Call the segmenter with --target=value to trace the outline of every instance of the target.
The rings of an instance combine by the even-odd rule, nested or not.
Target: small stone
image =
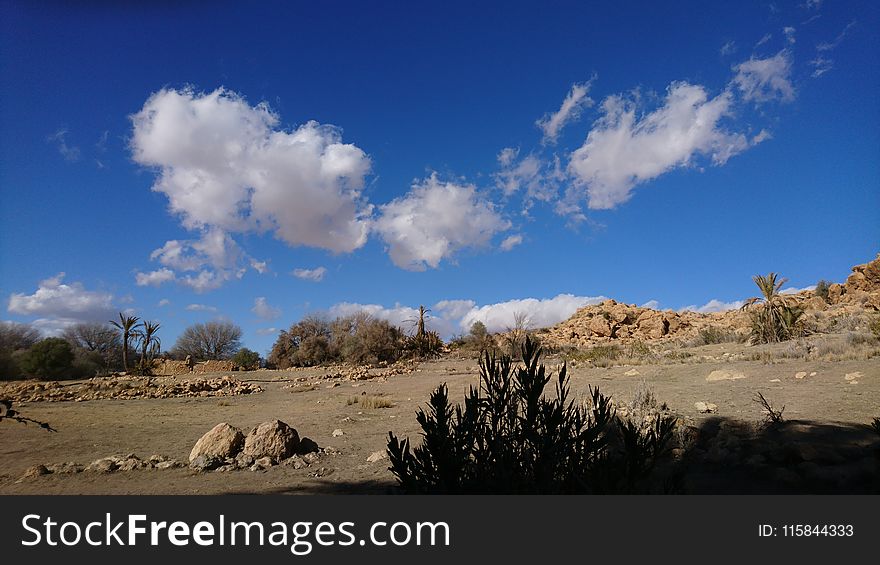
[[[145,463],[136,457],[130,457],[119,463],[118,470],[123,471],[130,471],[142,468]]]
[[[118,468],[118,464],[111,458],[104,458],[92,462],[87,466],[85,470],[88,471],[104,473],[109,473],[114,471]]]
[[[162,470],[176,468],[185,466],[181,462],[174,460],[162,460],[164,461],[159,461],[155,463],[155,469]]]
[[[39,464],[38,465],[32,466],[25,470],[24,475],[23,473],[22,478],[32,478],[43,475],[50,474],[50,471],[45,465]]]
[[[636,369],[634,368],[630,370],[625,372],[624,375],[629,376],[635,376],[640,375],[640,372]]]
[[[271,467],[275,464],[274,460],[270,457],[263,457],[255,460],[254,465],[263,468],[267,468]]]
[[[773,379],[772,378],[769,382],[773,383],[777,383],[781,382],[781,380],[777,378]]]
[[[374,463],[382,460],[388,458],[387,452],[383,450],[379,450],[374,452],[370,455],[366,459],[368,463]]]
[[[292,467],[295,469],[300,469],[308,467],[308,463],[305,462],[302,457],[295,455],[291,457],[282,461],[282,466]]]
[[[338,428],[332,431],[332,437],[339,437],[344,435],[344,431],[341,429]]]
[[[305,462],[310,465],[316,463],[320,460],[320,456],[315,452],[311,452],[306,454],[302,457]]]
[[[73,462],[64,462],[48,465],[47,468],[50,473],[65,474],[72,474],[82,472],[83,466],[77,463]]]
[[[223,465],[224,463],[223,459],[218,458],[205,455],[199,455],[189,463],[190,468],[201,472],[205,472],[213,470]]]
[[[341,454],[340,450],[332,446],[325,446],[322,450],[322,452],[326,455],[335,456]]]
[[[713,413],[717,411],[717,405],[713,403],[707,402],[699,401],[694,403],[695,409],[700,413]]]
[[[226,423],[220,423],[206,433],[196,442],[189,456],[189,460],[192,461],[198,457],[203,455],[209,457],[222,458],[233,457],[241,450],[245,440],[244,436],[240,430]]]
[[[312,472],[312,476],[317,477],[323,477],[332,474],[334,471],[334,469],[325,467],[322,467],[318,469],[313,473]]]
[[[817,375],[817,372],[813,371],[814,372],[810,372],[809,376],[812,377]]]
[[[743,379],[747,377],[742,373],[737,371],[719,370],[714,370],[706,377],[706,381],[711,382],[726,380],[734,380]]]
[[[846,381],[856,381],[861,377],[864,375],[860,372],[855,372],[851,373],[847,373],[844,377]]]
[[[254,464],[254,457],[244,453],[239,453],[235,458],[236,465],[240,468],[247,468]]]
[[[276,460],[282,460],[292,455],[296,452],[300,442],[299,435],[295,429],[277,419],[262,423],[254,429],[250,433],[245,439],[243,452],[256,458],[270,457]]]
[[[808,374],[804,371],[799,371],[801,372],[796,372],[794,376],[795,379],[804,379],[807,375]]]

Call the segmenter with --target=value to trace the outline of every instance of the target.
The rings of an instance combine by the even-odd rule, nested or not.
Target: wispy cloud
[[[587,96],[592,84],[592,79],[585,83],[577,83],[573,85],[564,99],[559,109],[555,112],[547,114],[535,123],[543,132],[542,144],[555,144],[560,133],[567,124],[578,119],[583,109],[593,105],[593,100]]]
[[[190,304],[185,307],[185,310],[189,311],[198,312],[216,312],[218,311],[216,307],[202,304],[194,303],[195,304]]]
[[[271,320],[277,318],[281,315],[281,310],[270,305],[265,297],[257,297],[255,300],[254,305],[251,311],[263,320]]]
[[[318,282],[322,281],[327,271],[325,267],[321,266],[313,269],[298,268],[292,271],[292,275],[299,279],[306,280],[313,282]]]
[[[68,144],[67,139],[69,132],[66,128],[62,128],[47,136],[47,141],[55,143],[59,152],[66,161],[71,162],[75,162],[79,160],[81,153],[79,147]]]

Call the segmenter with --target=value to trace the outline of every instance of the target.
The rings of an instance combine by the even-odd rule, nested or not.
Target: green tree
[[[232,357],[232,362],[243,370],[254,370],[260,367],[261,358],[258,353],[247,348],[242,348]]]
[[[149,321],[144,321],[140,329],[135,331],[134,335],[140,350],[140,373],[145,375],[150,373],[153,359],[158,355],[161,349],[161,341],[156,334],[160,328],[160,324]]]
[[[753,343],[769,343],[787,340],[802,333],[801,322],[803,311],[799,306],[789,304],[787,297],[781,294],[780,290],[788,279],[778,277],[776,273],[771,272],[767,275],[756,275],[753,279],[761,292],[761,296],[749,298],[743,305],[743,310],[750,310],[752,327],[751,332],[751,339]]]
[[[58,379],[68,376],[72,376],[73,364],[75,356],[70,344],[65,339],[52,337],[44,339],[33,346],[21,357],[20,364],[21,368],[28,376],[46,379]]]

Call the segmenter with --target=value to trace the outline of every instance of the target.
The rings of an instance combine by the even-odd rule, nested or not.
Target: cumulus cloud
[[[780,290],[780,294],[797,294],[801,292],[810,291],[814,291],[817,285],[810,285],[801,288],[793,287],[788,287]]]
[[[543,299],[528,298],[483,305],[478,305],[474,300],[445,300],[438,302],[429,309],[426,326],[446,338],[456,334],[467,333],[475,321],[482,321],[490,332],[504,331],[514,326],[517,316],[523,317],[531,329],[554,325],[570,317],[578,308],[603,301],[606,297],[587,297],[568,294],[560,294],[553,298]],[[385,320],[408,331],[415,327],[419,312],[418,308],[396,304],[392,308],[376,304],[364,304],[344,302],[333,306],[327,312],[330,317],[343,316],[364,312],[374,317]]]
[[[502,218],[491,203],[480,196],[473,185],[440,181],[435,173],[428,178],[414,184],[407,194],[381,207],[381,216],[376,220],[375,228],[387,245],[390,257],[396,266],[409,270],[424,270],[428,267],[437,268],[441,260],[451,258],[460,250],[471,247],[477,248],[486,246],[494,235],[509,228],[510,222]]]
[[[47,137],[47,141],[55,143],[59,152],[66,161],[71,162],[75,162],[79,160],[81,153],[79,147],[67,143],[66,138],[69,133],[67,129],[62,128]]]
[[[260,328],[256,330],[256,333],[261,336],[266,335],[270,335],[274,334],[279,333],[279,329],[274,327],[270,327],[268,328]]]
[[[723,128],[720,121],[732,112],[733,95],[727,90],[711,99],[704,87],[683,82],[674,82],[669,86],[663,106],[639,117],[635,102],[616,95],[606,98],[602,105],[602,116],[597,120],[583,145],[571,154],[568,168],[575,180],[574,189],[581,191],[585,189],[589,207],[593,209],[611,209],[628,200],[634,187],[677,167],[689,165],[696,155],[709,156],[713,164],[720,165],[750,145],[744,134],[729,132]]]
[[[328,312],[331,317],[344,317],[363,312],[375,318],[385,320],[393,325],[406,329],[414,327],[419,317],[419,312],[418,308],[396,304],[392,307],[387,307],[377,304],[365,304],[342,302],[331,307]],[[430,329],[437,331],[436,319],[429,318],[425,325]]]
[[[522,243],[523,239],[522,235],[517,234],[509,236],[502,241],[499,247],[503,251],[510,251],[515,247]]]
[[[292,275],[300,279],[314,282],[318,282],[322,281],[327,271],[326,267],[320,266],[313,269],[298,268],[292,271]]]
[[[724,302],[717,299],[713,299],[701,306],[691,305],[681,308],[680,311],[690,311],[700,313],[707,313],[722,312],[741,308],[745,302],[741,300],[729,302]]]
[[[8,312],[26,316],[39,316],[32,324],[46,333],[55,334],[76,323],[86,321],[105,321],[115,316],[114,297],[111,293],[87,290],[82,283],[74,282],[66,285],[63,281],[66,273],[62,273],[39,282],[38,287],[33,294],[12,293],[7,305]]]
[[[158,307],[163,307],[167,306],[171,304],[171,301],[168,299],[162,299],[157,303]]]
[[[592,106],[593,100],[587,96],[591,86],[592,80],[585,83],[577,83],[573,85],[563,101],[558,111],[547,114],[535,123],[543,132],[542,144],[554,144],[563,128],[570,122],[578,119],[582,112],[583,108]]]
[[[281,310],[270,305],[265,297],[256,297],[254,304],[254,307],[250,310],[260,318],[266,320],[271,320],[277,318],[281,315]]]
[[[658,300],[653,299],[648,301],[641,305],[642,308],[659,309],[660,304]]]
[[[371,209],[362,199],[363,180],[372,166],[369,157],[355,145],[343,143],[339,129],[311,121],[289,131],[279,127],[279,119],[266,104],[250,105],[241,96],[221,88],[206,94],[188,90],[163,89],[149,97],[142,109],[131,117],[133,128],[131,147],[134,161],[158,171],[152,189],[168,197],[170,211],[180,217],[185,228],[207,232],[215,243],[230,233],[270,231],[279,239],[292,246],[310,246],[338,253],[352,251],[362,246],[367,239]],[[215,271],[182,279],[196,288],[204,289],[225,279],[224,273]],[[181,251],[181,264],[173,268],[194,270]],[[174,246],[163,253],[166,261],[174,261]]]
[[[490,332],[504,331],[515,326],[517,316],[524,316],[530,329],[551,326],[567,319],[579,309],[585,306],[602,302],[606,297],[593,297],[577,296],[569,294],[560,294],[555,297],[547,299],[539,299],[531,298],[511,300],[472,308],[459,322],[459,327],[466,331],[477,321],[482,321]]]
[[[228,280],[242,277],[247,269],[243,266],[246,256],[229,234],[217,228],[205,229],[198,240],[169,240],[161,247],[151,252],[150,259],[164,266],[160,269],[146,273],[140,272],[136,274],[136,283],[140,286],[158,286],[165,283],[175,281],[200,293],[220,287]],[[251,267],[260,272],[267,270],[266,264],[250,260]],[[177,273],[186,273],[181,276]]]
[[[185,310],[189,311],[198,312],[217,312],[217,307],[201,304],[195,303],[194,304],[190,304],[185,307]]]
[[[175,274],[172,270],[163,267],[163,268],[146,273],[142,272],[136,273],[136,282],[137,286],[160,286],[167,282],[174,281],[176,278]]]
[[[752,58],[734,67],[736,74],[733,81],[745,100],[760,103],[774,100],[789,101],[794,100],[794,90],[790,78],[792,65],[790,51],[782,50],[774,56],[762,59]]]

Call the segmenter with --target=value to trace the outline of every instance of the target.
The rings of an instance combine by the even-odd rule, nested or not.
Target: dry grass
[[[361,395],[359,396],[351,396],[346,401],[346,405],[349,406],[356,404],[365,409],[375,409],[390,408],[394,406],[393,401],[387,397],[379,395]]]

